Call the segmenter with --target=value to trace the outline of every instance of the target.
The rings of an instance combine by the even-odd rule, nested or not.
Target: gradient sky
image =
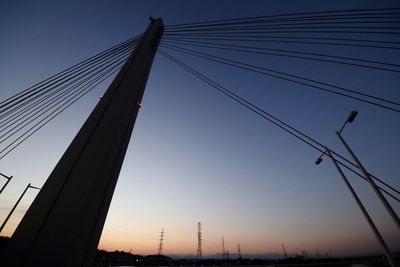
[[[302,249],[339,254],[381,251],[371,231],[332,164],[326,160],[319,166],[313,165],[318,153],[274,126],[269,124],[157,54],[154,62],[144,98],[104,228],[99,248],[110,250],[123,250],[143,254],[156,254],[160,229],[165,228],[165,254],[194,254],[197,248],[196,229],[198,220],[203,224],[203,255],[221,252],[221,235],[230,254],[236,253],[237,242],[241,244],[242,253],[281,253],[281,243],[285,243],[288,253],[301,253]],[[400,7],[399,1],[204,1],[6,1],[0,2],[0,99],[4,99],[82,60],[144,31],[149,22],[148,16],[162,17],[166,25],[209,20],[278,14],[346,9]],[[400,115],[294,84],[172,53],[177,57],[254,103],[342,154],[347,156],[334,134],[351,110],[360,111],[356,121],[345,130],[344,135],[367,169],[393,186],[399,188]],[[0,222],[4,218],[29,181],[36,186],[42,185],[107,86],[103,84],[35,135],[6,158],[0,161],[0,172],[15,177],[0,197]],[[400,75],[391,73],[270,57],[263,58],[246,56],[249,61],[297,74],[344,86],[400,102]],[[360,177],[348,176],[393,251],[400,249],[400,234],[367,184]],[[10,236],[37,192],[31,190],[25,197],[2,234]],[[399,53],[391,51],[372,55],[361,49],[347,52],[399,63]],[[400,213],[400,203],[390,200],[394,209]],[[343,52],[325,47],[325,53]]]

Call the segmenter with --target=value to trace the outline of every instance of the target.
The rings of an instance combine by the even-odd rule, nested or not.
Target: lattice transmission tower
[[[164,229],[162,229],[160,236],[159,249],[159,253],[158,253],[160,257],[162,254],[163,245],[164,237]]]
[[[197,234],[198,240],[197,257],[198,260],[202,259],[202,232],[201,234],[202,227],[201,222],[198,222],[198,230]]]
[[[226,260],[226,253],[225,248],[224,239],[222,236],[222,259],[225,260]]]

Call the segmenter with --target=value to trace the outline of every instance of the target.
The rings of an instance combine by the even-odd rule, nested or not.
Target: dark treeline
[[[307,266],[319,267],[330,266],[343,266],[341,267],[353,266],[358,263],[359,266],[382,267],[387,266],[383,255],[379,256],[346,257],[334,258],[306,259],[302,256],[290,257],[286,259],[280,259],[276,260],[268,259],[245,259],[245,258],[225,260],[219,259],[204,259],[200,260],[192,259],[173,259],[167,256],[161,255],[150,255],[146,256],[136,255],[121,251],[108,252],[102,250],[98,250],[95,258],[94,266],[203,266],[247,266],[251,265],[256,266],[282,266],[280,267],[289,266],[293,267],[300,266],[304,267]]]
[[[352,257],[344,257],[314,258],[306,259],[302,256],[290,257],[286,259],[247,259],[245,258],[225,260],[212,258],[199,260],[193,259],[174,259],[170,257],[162,255],[149,255],[147,256],[137,255],[122,251],[113,251],[113,252],[101,250],[97,250],[93,266],[244,266],[249,265],[258,266],[289,266],[293,267],[300,266],[304,267],[307,266],[319,267],[330,266],[343,266],[341,267],[353,266],[357,264],[373,267],[382,267],[387,266],[383,255]],[[0,236],[0,254],[10,238]],[[400,261],[400,253],[396,251],[395,256],[397,261]]]

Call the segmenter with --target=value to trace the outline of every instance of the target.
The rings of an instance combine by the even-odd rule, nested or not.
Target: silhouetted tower
[[[198,240],[198,245],[197,254],[197,258],[199,261],[202,257],[202,238],[201,231],[202,229],[201,222],[198,222],[198,234],[197,232]]]
[[[239,259],[242,259],[241,251],[240,246],[240,244],[237,245],[238,249],[238,255]]]
[[[285,247],[283,243],[282,242],[282,247],[284,255],[284,258],[287,259],[287,255]]]
[[[140,39],[138,44],[81,128],[57,164],[10,239],[2,250],[1,260],[2,266],[49,267],[92,266],[106,217],[130,139],[140,107],[153,60],[164,29],[162,19],[151,19],[151,23]]]
[[[224,242],[224,238],[222,236],[222,259],[225,260],[226,258],[226,254]]]
[[[308,256],[307,252],[308,251],[304,250],[305,258],[308,260],[309,259]]]
[[[230,259],[229,255],[229,251],[227,249],[226,254],[226,259],[229,260]]]
[[[159,256],[162,255],[163,244],[164,236],[164,229],[162,229],[160,237],[159,250]]]

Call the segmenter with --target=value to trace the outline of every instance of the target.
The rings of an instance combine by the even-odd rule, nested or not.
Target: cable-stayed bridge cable
[[[176,64],[221,92],[268,121],[278,127],[320,152],[324,152],[325,146],[320,143],[314,139],[303,133],[291,126],[268,113],[244,99],[217,83],[208,78],[187,65],[161,50],[158,52]],[[365,180],[363,176],[344,163],[339,160],[338,161],[339,164],[346,168]],[[387,186],[395,192],[400,194],[400,192],[386,183],[379,179],[374,176],[372,177]],[[395,200],[400,201],[400,199],[395,196],[383,188],[379,187],[380,189]],[[332,152],[337,155],[342,159],[349,163],[356,168],[358,167],[346,159],[344,157],[333,151]]]
[[[391,107],[384,103],[394,102],[389,100],[366,94],[339,86],[334,85],[299,76],[270,69],[241,62],[197,51],[190,49],[180,47],[175,45],[173,46],[161,43],[160,46],[180,52],[213,61],[219,63],[250,71],[261,74],[273,77],[292,82],[316,89],[352,99],[396,112],[400,112],[399,109]],[[348,93],[366,97],[371,100],[367,100],[356,96],[349,95]],[[383,103],[378,103],[374,100],[382,101]],[[395,106],[400,104],[396,102]],[[343,92],[334,91],[336,90],[339,90]]]
[[[81,85],[85,86],[85,83],[89,83],[95,80],[103,75],[111,68],[112,69],[116,67],[121,65],[126,59],[126,57],[122,57],[114,61],[109,64],[86,78],[73,86],[70,91],[67,91],[68,94],[62,98],[55,101],[47,101],[48,105],[37,110],[31,114],[27,114],[30,116],[24,116],[28,118],[22,120],[18,120],[11,129],[4,133],[0,135],[0,144],[7,140],[24,128],[28,125],[48,112],[52,113],[54,108],[61,104],[62,106],[66,102],[78,95],[82,90],[80,87]]]
[[[167,30],[172,28],[193,27],[212,26],[224,24],[225,25],[231,23],[250,23],[253,21],[258,21],[262,20],[267,21],[290,19],[313,19],[317,18],[346,17],[352,16],[353,17],[364,16],[389,15],[399,15],[400,8],[383,8],[381,9],[363,9],[341,10],[325,11],[309,12],[282,14],[273,15],[265,16],[251,17],[235,19],[229,19],[217,20],[198,22],[188,23],[169,25],[166,28]]]
[[[85,87],[85,91],[82,91],[81,95],[71,101],[64,106],[58,108],[58,110],[50,116],[44,118],[32,127],[22,135],[15,140],[6,147],[0,151],[0,160],[7,156],[11,152],[15,149],[35,133],[52,120],[69,107],[81,98],[92,90],[98,85],[119,70],[119,68],[115,68],[102,76],[98,78],[90,84]]]
[[[270,55],[293,58],[311,60],[355,66],[387,71],[399,73],[400,71],[400,65],[391,63],[355,58],[338,56],[328,55],[324,54],[312,53],[300,51],[294,51],[261,47],[237,45],[226,43],[200,42],[202,41],[176,41],[166,39],[168,40],[163,40],[163,43],[178,44],[217,49],[224,50],[230,50],[235,51],[262,54]]]
[[[376,49],[400,50],[400,42],[384,41],[379,41],[367,39],[336,38],[321,37],[297,36],[256,36],[252,35],[240,36],[239,37],[227,35],[211,36],[205,36],[197,35],[196,37],[186,36],[166,36],[162,38],[165,40],[184,40],[217,41],[245,42],[266,43],[272,43],[270,44],[279,43],[293,45],[297,44],[314,45],[325,46],[354,47],[358,47]],[[388,44],[386,45],[378,45],[374,43]]]
[[[23,100],[28,98],[37,92],[41,87],[46,86],[54,85],[55,82],[59,81],[65,76],[80,70],[85,67],[98,61],[114,53],[119,50],[131,45],[141,38],[141,34],[132,38],[113,47],[102,52],[68,68],[28,88],[15,95],[8,98],[0,102],[0,115],[11,106],[16,105],[16,103],[22,102]]]
[[[30,98],[28,102],[24,105],[29,104],[27,107],[22,108],[24,104],[19,105],[5,114],[0,121],[0,129],[3,128],[0,132],[9,127],[8,125],[6,128],[6,125],[16,121],[16,119],[24,115],[29,115],[34,110],[41,109],[47,103],[51,100],[54,100],[63,95],[70,90],[71,90],[70,86],[74,85],[77,81],[78,82],[95,73],[99,72],[95,70],[101,69],[105,66],[109,66],[111,61],[117,58],[121,58],[121,56],[126,59],[133,48],[132,48],[117,54],[98,64],[94,65],[89,69],[84,72],[80,72],[79,75],[74,75],[67,79],[62,83],[58,84],[54,87],[49,88],[41,93]],[[9,114],[13,112],[15,114]]]

